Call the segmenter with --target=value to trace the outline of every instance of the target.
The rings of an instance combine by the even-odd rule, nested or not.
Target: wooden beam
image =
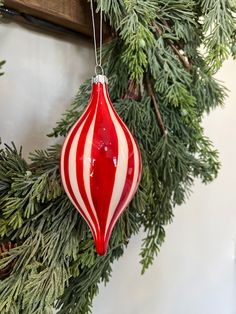
[[[91,15],[89,3],[85,0],[5,0],[4,5],[9,8],[16,10],[22,13],[31,15],[40,19],[51,22],[57,25],[62,26],[67,28],[84,34],[90,36],[92,35]],[[97,21],[98,23],[98,16]]]

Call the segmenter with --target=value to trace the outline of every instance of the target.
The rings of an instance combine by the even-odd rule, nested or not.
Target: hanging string
[[[103,17],[102,13],[103,9],[103,0],[100,0],[100,46],[99,57],[99,61],[98,63],[97,50],[96,33],[95,20],[94,11],[93,0],[90,1],[91,9],[92,20],[93,34],[94,45],[95,59],[95,73],[96,75],[100,74],[98,72],[104,73],[102,66],[102,52],[103,34]]]

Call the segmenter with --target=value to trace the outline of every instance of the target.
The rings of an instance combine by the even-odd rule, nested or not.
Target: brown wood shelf
[[[29,15],[54,24],[61,26],[70,30],[75,31],[92,37],[92,31],[91,16],[90,7],[89,3],[85,0],[5,0],[4,4],[7,8],[16,10],[21,13]],[[99,18],[100,17],[96,16],[96,24],[99,25]],[[107,26],[105,27],[105,34],[109,34]]]

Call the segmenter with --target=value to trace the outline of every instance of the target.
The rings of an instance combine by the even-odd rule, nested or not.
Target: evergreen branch
[[[138,100],[139,98],[139,90],[137,84],[136,85],[135,81],[131,80],[128,85],[128,88],[126,93],[124,97],[124,99],[131,99]]]
[[[191,66],[187,59],[183,56],[177,48],[175,45],[168,41],[171,47],[175,53],[179,58],[183,65],[187,70],[190,70]]]
[[[178,57],[181,62],[186,69],[186,70],[190,70],[191,66],[186,57],[184,57],[176,46],[172,43],[170,39],[166,39],[166,41],[170,46],[174,52]],[[162,29],[156,24],[158,23],[154,23],[154,27],[159,36],[162,36],[164,33]],[[169,27],[166,21],[164,21],[164,25],[167,27]]]
[[[236,25],[236,15],[235,17],[236,8],[235,3],[230,1],[220,0],[216,1],[212,0],[203,0],[199,1],[202,14],[203,18],[203,25],[204,43],[207,50],[207,60],[210,70],[214,73],[222,66],[223,61],[227,59],[235,44],[236,38],[235,39]]]
[[[167,131],[164,125],[164,123],[161,115],[159,106],[156,100],[152,86],[152,85],[148,76],[148,74],[146,74],[146,82],[148,95],[149,95],[152,101],[154,108],[158,124],[160,128],[162,135],[167,135]]]

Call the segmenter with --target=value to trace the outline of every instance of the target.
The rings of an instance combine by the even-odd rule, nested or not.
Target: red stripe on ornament
[[[106,102],[104,95],[102,92],[103,86],[101,83],[95,85],[100,92],[98,109],[95,122],[95,131],[93,139],[93,146],[91,156],[91,160],[95,160],[91,165],[90,187],[91,189],[93,202],[97,212],[97,216],[100,223],[100,241],[97,241],[97,248],[100,252],[100,254],[104,254],[106,249],[105,237],[107,218],[115,181],[116,169],[114,166],[118,159],[118,138],[114,123],[110,115],[108,107],[110,104]]]
[[[85,123],[82,130],[81,134],[80,139],[77,146],[76,153],[76,170],[77,182],[80,193],[85,205],[92,220],[96,231],[96,235],[97,234],[95,237],[96,240],[98,233],[99,235],[99,227],[97,219],[94,214],[93,210],[90,204],[84,180],[84,163],[88,157],[85,153],[85,146],[88,135],[89,130],[92,122],[95,117],[97,109],[98,103],[97,99],[98,97],[97,93],[94,92],[95,86],[94,84],[92,95],[93,93],[93,98],[91,101],[91,110]],[[92,141],[91,144],[92,146]]]

